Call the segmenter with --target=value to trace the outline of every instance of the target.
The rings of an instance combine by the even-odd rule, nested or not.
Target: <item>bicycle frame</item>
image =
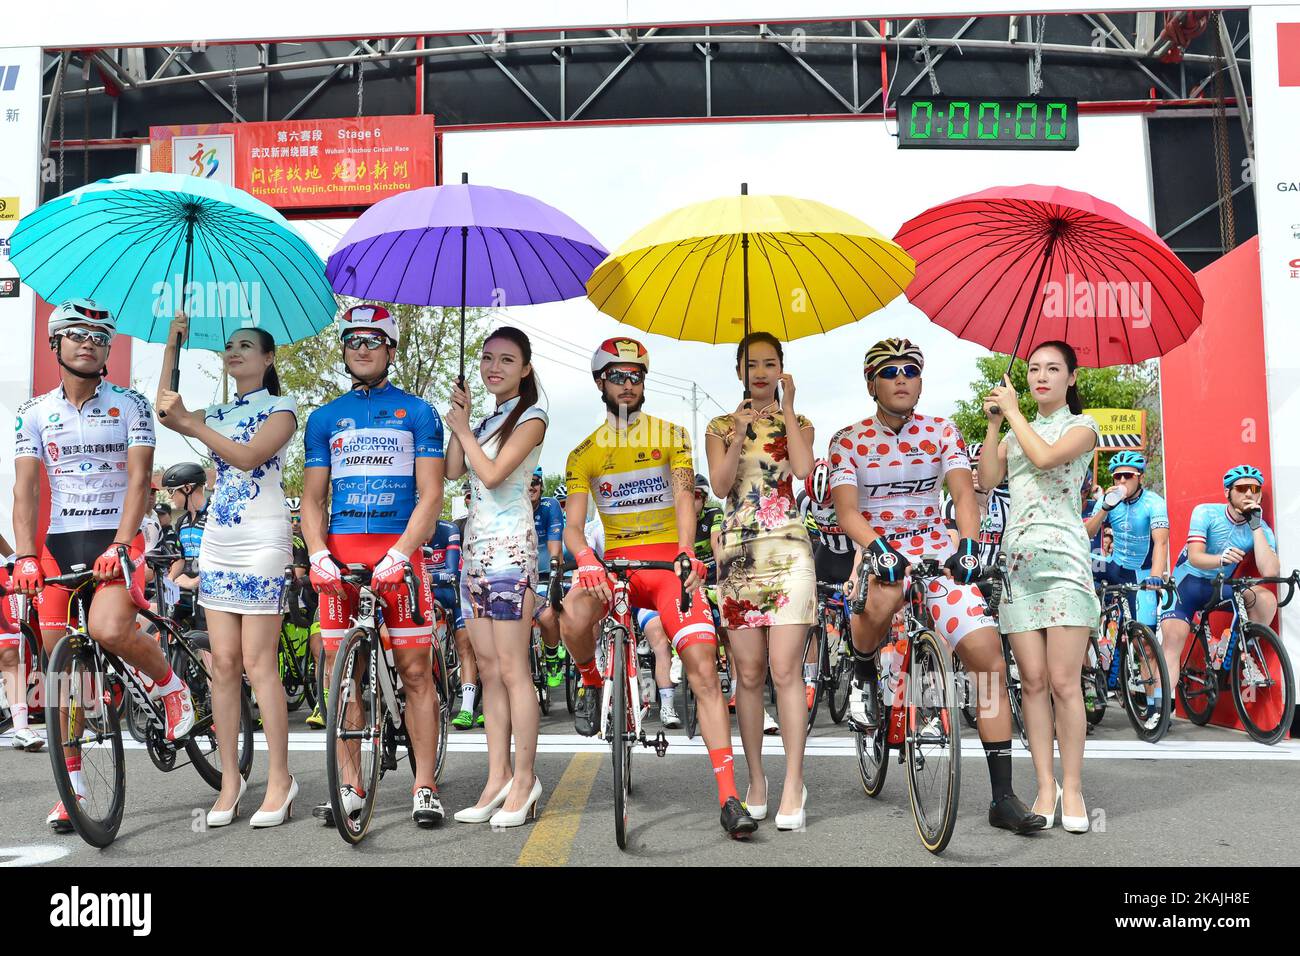
[[[626,579],[620,576],[615,579],[611,612],[602,622],[602,644],[608,642],[608,648],[601,669],[604,681],[600,734],[603,739],[612,740],[614,731],[607,725],[612,711],[612,696],[621,677],[613,673],[616,656],[613,652],[613,641],[624,641],[626,669],[621,681],[627,701],[628,725],[622,731],[625,740],[638,741],[642,736],[642,720],[649,709],[642,705],[638,677],[638,661],[633,638],[635,631],[631,616],[630,587]]]

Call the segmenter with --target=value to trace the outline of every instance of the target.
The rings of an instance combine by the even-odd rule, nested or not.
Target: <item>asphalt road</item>
[[[667,757],[640,750],[634,757],[629,849],[621,853],[614,842],[612,784],[608,750],[575,735],[561,696],[543,722],[537,770],[545,791],[538,821],[503,833],[450,821],[435,831],[418,830],[409,820],[409,771],[404,765],[381,781],[377,814],[364,845],[354,849],[310,816],[310,808],[326,798],[323,733],[305,728],[302,712],[292,715],[290,766],[302,789],[289,825],[255,832],[245,822],[262,797],[266,763],[259,751],[242,817],[232,827],[206,831],[201,819],[215,796],[188,766],[164,775],[140,749],[129,751],[127,813],[116,843],[102,851],[48,830],[43,820],[55,798],[48,755],[15,752],[0,737],[0,866],[39,863],[78,866],[440,865],[803,865],[1045,865],[1096,866],[1165,864],[1182,866],[1286,864],[1300,858],[1300,830],[1293,826],[1300,804],[1296,786],[1300,741],[1265,748],[1234,732],[1176,721],[1173,735],[1155,747],[1135,741],[1124,715],[1114,707],[1088,744],[1084,788],[1095,832],[1074,836],[1059,829],[1023,838],[987,826],[987,768],[973,730],[966,732],[960,810],[955,837],[941,858],[926,852],[915,835],[904,772],[892,764],[883,794],[872,801],[861,790],[850,736],[821,713],[807,756],[808,824],[804,832],[778,833],[769,819],[746,845],[726,840],[719,826],[714,785],[701,742],[673,732]],[[485,748],[482,731],[454,733],[440,793],[449,813],[476,800],[485,778]],[[765,766],[775,800],[785,765],[779,738],[766,738]],[[1015,773],[1019,792],[1028,802],[1035,793],[1029,756],[1016,745]],[[746,775],[737,737],[737,776],[743,791]]]

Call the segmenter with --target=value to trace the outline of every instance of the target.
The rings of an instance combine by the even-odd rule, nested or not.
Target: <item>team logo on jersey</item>
[[[333,440],[331,444],[331,452],[341,452],[344,440],[341,436]]]
[[[651,457],[656,461],[661,459],[662,455],[661,451],[656,448],[651,453]]]
[[[336,427],[340,429],[351,429],[355,428],[355,420],[350,418],[344,418],[336,421]]]
[[[407,413],[406,409],[400,408],[394,412],[396,418],[400,419],[405,417]]]
[[[599,492],[602,498],[608,498],[612,496],[613,492],[613,487],[611,483],[607,482],[602,482],[599,486]]]
[[[84,473],[93,470],[93,463],[86,461],[88,462],[83,462],[78,466],[80,471]]]
[[[16,417],[15,422],[15,431],[18,432],[22,430],[23,419],[20,417]],[[52,421],[57,419],[57,415],[49,419]]]
[[[115,418],[120,416],[120,410],[118,407],[114,406],[108,410],[108,416]]]
[[[47,454],[51,461],[58,461],[60,454],[58,444],[51,442],[46,445]]]
[[[60,416],[57,412],[48,416],[47,421],[48,423],[55,424],[60,421]],[[21,425],[21,418],[18,423]]]

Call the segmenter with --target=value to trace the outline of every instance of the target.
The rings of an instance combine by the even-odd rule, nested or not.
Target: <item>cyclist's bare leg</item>
[[[394,660],[402,682],[406,698],[405,722],[416,764],[413,791],[425,787],[436,790],[435,774],[436,750],[439,717],[437,692],[432,679],[432,659],[430,647],[418,647],[394,648]]]
[[[163,683],[168,676],[171,668],[157,641],[151,639],[135,627],[136,609],[124,586],[101,587],[96,591],[88,616],[88,632],[105,649],[139,670],[156,682]]]
[[[786,769],[780,809],[781,814],[795,814],[802,805],[804,756],[807,733],[807,701],[803,677],[804,651],[809,625],[777,625],[767,629],[771,672],[777,700],[778,720],[786,758]]]
[[[560,639],[560,633],[559,624],[553,609],[548,606],[538,615],[538,623],[541,631],[543,643],[546,648],[553,650],[558,646]]]
[[[959,641],[956,650],[965,666],[977,695],[978,719],[977,724],[980,740],[987,742],[1006,741],[1012,739],[1012,719],[1006,693],[1006,669],[999,632],[994,627],[983,627],[969,633]]]
[[[1047,665],[1051,686],[1057,736],[1061,757],[1063,798],[1062,815],[1082,816],[1085,811],[1082,789],[1083,754],[1086,735],[1086,720],[1080,676],[1085,660],[1091,628],[1086,626],[1072,627],[1053,627],[1047,629]]]
[[[568,651],[576,664],[584,664],[594,659],[595,643],[595,632],[594,627],[605,614],[606,603],[589,590],[575,585],[564,598],[563,611],[560,617],[560,633]]]
[[[453,635],[460,664],[460,679],[462,684],[477,684],[479,680],[479,670],[468,628],[463,627],[454,631]]]
[[[244,668],[243,649],[239,615],[208,609],[207,614],[211,659],[210,665],[213,725],[222,766],[222,788],[213,810],[230,810],[239,797],[239,740],[240,706]],[[262,698],[261,688],[255,686],[260,704]],[[283,699],[282,691],[277,695]]]
[[[290,780],[288,765],[288,725],[287,706],[278,666],[278,649],[281,621],[278,615],[236,615],[208,610],[208,621],[211,628],[214,614],[234,618],[240,634],[243,665],[256,696],[268,750],[269,763],[266,792],[260,810],[275,812],[283,806],[289,794]],[[238,747],[232,745],[232,754],[237,755]]]
[[[1190,632],[1190,624],[1177,618],[1170,618],[1160,622],[1161,650],[1164,656],[1171,687],[1167,690],[1172,706],[1179,681],[1184,651]]]
[[[746,803],[766,804],[768,799],[762,761],[764,704],[763,699],[768,668],[768,628],[763,628],[732,629],[730,636],[731,665],[733,670],[737,722],[742,742],[749,782]],[[780,722],[784,731],[785,719]],[[806,721],[806,712],[800,719]]]
[[[716,650],[712,642],[697,642],[678,650],[693,693],[696,697],[699,728],[707,748],[713,750],[730,747],[730,723],[721,691],[716,662]],[[733,632],[732,653],[738,643]]]
[[[865,605],[862,613],[851,615],[850,626],[853,646],[861,655],[871,654],[880,646],[889,630],[895,613],[903,606],[903,583],[885,584],[873,576],[869,580]]]
[[[24,675],[21,673],[19,647],[15,645],[0,648],[0,679],[3,683],[4,694],[10,705],[11,710],[16,703],[26,705],[26,683]]]
[[[1277,600],[1276,595],[1260,586],[1247,589],[1244,594],[1249,619],[1254,623],[1270,626],[1275,618],[1277,611]]]
[[[536,594],[530,589],[525,592],[522,618],[517,621],[491,621],[492,635],[501,684],[504,688],[503,699],[508,707],[509,727],[514,739],[514,761],[513,784],[502,809],[509,812],[520,810],[528,800],[534,784],[534,771],[540,715],[535,687],[532,680],[527,637],[530,630]],[[503,743],[506,763],[509,758],[510,738],[508,733]]]
[[[511,716],[509,698],[501,674],[501,668],[492,631],[493,622],[485,618],[473,618],[466,622],[478,667],[478,678],[482,688],[482,711],[484,715],[488,749],[488,778],[476,806],[486,807],[513,776],[510,759]],[[521,640],[522,646],[527,651],[527,640]],[[535,697],[532,709],[537,710]]]

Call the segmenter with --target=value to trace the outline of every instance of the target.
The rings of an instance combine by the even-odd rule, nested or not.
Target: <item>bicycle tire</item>
[[[926,849],[933,854],[942,853],[950,841],[955,827],[960,791],[961,745],[961,721],[958,716],[947,649],[932,631],[923,631],[913,637],[907,686],[907,733],[905,749],[910,801],[917,833]],[[922,731],[927,732],[927,739],[948,751],[946,772],[935,775],[935,792],[940,804],[933,809],[923,805],[922,783],[919,776],[924,767],[938,756],[937,751],[923,752]]]
[[[97,657],[88,647],[74,647],[72,636],[60,638],[50,658],[46,678],[46,723],[49,752],[57,791],[76,833],[89,845],[102,849],[113,843],[119,831],[125,807],[126,771],[119,716],[111,701],[114,681],[123,692],[118,676],[94,666]],[[68,735],[60,715],[60,710],[91,715],[81,717],[84,738],[86,720],[96,719],[101,723],[97,736],[109,745],[103,752],[113,764],[110,774],[83,772],[83,780],[111,780],[107,801],[87,793],[84,800],[77,800],[66,761],[65,750]],[[84,764],[87,748],[78,746]]]
[[[888,730],[891,720],[891,707],[881,706],[880,723],[870,736],[857,730],[853,730],[858,767],[864,791],[868,797],[875,798],[882,792],[888,769],[890,746],[888,738]]]
[[[972,689],[970,676],[960,655],[954,654],[952,659],[953,673],[961,714],[969,728],[976,729],[978,717],[978,695],[977,690],[972,700]]]
[[[1163,654],[1152,630],[1139,622],[1131,622],[1123,639],[1116,647],[1115,653],[1121,654],[1120,671],[1120,697],[1135,733],[1140,740],[1150,743],[1158,742],[1168,731],[1172,707],[1172,695]],[[1157,712],[1152,713],[1147,701],[1147,692],[1153,679],[1161,694]],[[1141,676],[1144,669],[1149,673],[1148,677]]]
[[[196,721],[211,713],[211,699],[210,678],[201,667],[201,662],[193,658],[180,647],[173,645],[170,651],[169,663],[190,689],[194,704]],[[187,736],[181,744],[199,776],[212,788],[219,791],[223,781],[222,763],[214,727],[199,737]],[[245,780],[249,777],[253,763],[255,729],[248,687],[240,680],[240,719],[238,732],[239,748],[238,771]],[[189,632],[195,635],[203,632]]]
[[[301,707],[306,697],[306,682],[299,659],[293,652],[293,646],[286,629],[288,625],[287,619],[282,624],[278,637],[277,656],[277,663],[280,679],[285,692],[287,710],[292,713]]]
[[[380,663],[370,659],[380,643],[362,628],[352,628],[340,643],[330,681],[329,699],[334,702],[328,709],[326,725],[326,768],[332,813],[336,828],[344,841],[355,846],[364,838],[373,817],[382,762],[383,730],[388,720],[382,692],[369,693],[369,671]],[[353,700],[361,711],[357,729],[369,728],[370,739],[359,741],[359,756],[364,758],[366,743],[370,745],[370,765],[358,768],[358,781],[365,789],[362,806],[356,813],[354,819],[343,812],[340,789],[342,777],[338,749],[340,715],[344,715]]]
[[[534,623],[530,638],[530,664],[533,681],[541,715],[545,716],[549,715],[550,705],[549,687],[547,681],[543,655],[541,648],[540,628]]]
[[[605,683],[605,693],[610,695],[612,712],[608,726],[613,773],[615,833],[617,844],[620,850],[627,849],[628,806],[630,791],[630,769],[629,765],[630,750],[626,740],[626,730],[628,718],[627,661],[627,635],[615,633],[612,628],[609,633],[613,640],[613,680]]]
[[[309,633],[307,644],[304,648],[299,664],[305,687],[304,694],[305,702],[309,710],[314,711],[319,702],[318,688],[319,682],[317,674],[317,660],[311,654]]]
[[[698,729],[698,702],[687,674],[683,678],[684,692],[684,724],[688,739],[694,739]]]
[[[816,664],[817,672],[814,677],[814,692],[812,704],[807,713],[807,732],[811,734],[818,710],[825,691],[825,665],[826,655],[824,633],[819,623],[810,628],[806,636],[802,661],[806,664],[812,645],[816,643]]]
[[[1091,684],[1094,698],[1094,706],[1088,709],[1085,695],[1085,712],[1087,723],[1092,726],[1100,724],[1105,715],[1108,690],[1108,678],[1107,671],[1101,667],[1101,656],[1094,631],[1090,636],[1081,677],[1082,686],[1084,690]]]
[[[1006,674],[1005,682],[1014,728],[1023,748],[1028,752],[1029,746],[1023,716],[1023,702],[1018,670],[1010,644],[1009,640],[1004,634],[1003,639],[1003,650]]]
[[[442,646],[435,641],[433,649],[434,687],[438,697],[437,715],[438,719],[438,738],[436,744],[436,752],[434,776],[436,785],[441,783],[446,760],[452,707],[451,692]],[[414,758],[411,764],[414,768]]]
[[[1209,666],[1208,643],[1204,626],[1190,632],[1180,671],[1178,685],[1178,695],[1188,719],[1194,724],[1204,727],[1209,721],[1216,707],[1219,691],[1219,671]]]
[[[574,711],[576,692],[576,669],[571,656],[566,653],[565,659],[564,680],[566,709],[571,716]]]
[[[1293,674],[1288,655],[1278,635],[1269,626],[1247,621],[1237,642],[1231,672],[1232,698],[1241,722],[1252,738],[1261,743],[1272,745],[1283,739],[1289,730],[1294,717],[1295,691]],[[1247,695],[1243,689],[1243,680],[1253,690],[1259,677],[1269,682],[1263,686],[1270,688],[1281,687],[1281,694]],[[1246,672],[1248,659],[1250,667],[1254,674]]]
[[[853,670],[852,657],[849,646],[842,633],[838,633],[837,636],[841,644],[837,662],[832,667],[830,677],[831,681],[830,692],[828,696],[828,709],[833,722],[838,725],[842,724],[848,711],[850,684]]]

